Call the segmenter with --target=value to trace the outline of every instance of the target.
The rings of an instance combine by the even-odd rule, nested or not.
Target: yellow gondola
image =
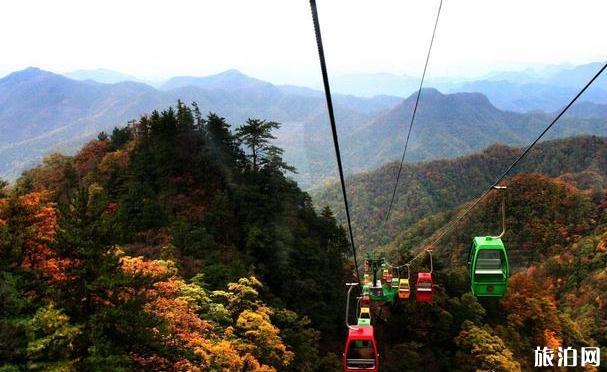
[[[371,323],[371,316],[369,307],[365,306],[364,306],[360,308],[360,313],[358,319],[358,326],[370,325]]]
[[[398,286],[398,295],[400,299],[409,299],[410,297],[410,285],[409,281],[410,277],[410,269],[408,264],[404,266],[407,268],[407,278],[405,279],[400,279]]]
[[[404,299],[408,299],[410,296],[410,290],[409,279],[400,279],[398,290],[398,294],[399,298]]]

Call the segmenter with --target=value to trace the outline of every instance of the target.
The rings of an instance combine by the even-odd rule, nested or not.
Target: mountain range
[[[346,181],[351,208],[352,224],[356,242],[361,249],[377,247],[391,242],[413,224],[430,215],[445,212],[478,196],[501,175],[512,162],[522,153],[523,149],[494,144],[478,153],[448,160],[438,160],[413,164],[405,164],[390,219],[386,221],[387,213],[399,163],[392,162],[372,171],[348,177]],[[601,190],[607,187],[607,141],[604,137],[582,136],[542,142],[538,144],[512,173],[537,173],[562,180],[582,190]],[[341,191],[337,183],[311,191],[312,196],[318,206],[329,205],[341,222],[345,221]]]
[[[562,107],[598,70],[602,64],[597,62],[578,65],[558,64],[512,71],[497,71],[476,77],[438,76],[427,76],[424,85],[447,93],[466,92],[477,92],[486,95],[492,104],[503,110],[522,112],[535,111],[553,112]],[[381,96],[386,95],[405,98],[418,90],[420,78],[409,74],[379,73],[354,73],[331,76],[330,80],[333,93],[363,97]],[[204,77],[187,76],[170,78],[165,81],[153,81],[106,69],[94,69],[92,70],[80,70],[63,74],[67,77],[78,80],[91,80],[104,83],[116,83],[126,81],[145,82],[150,85],[167,89],[177,86],[192,85],[202,85],[224,89],[226,77],[240,73],[235,70],[229,70],[221,74]],[[607,77],[602,77],[597,80],[585,95],[585,100],[596,103],[607,103]],[[322,86],[313,86],[314,89],[299,87],[303,91],[322,90]],[[265,83],[252,78],[258,83]]]
[[[334,155],[323,92],[312,88],[284,85],[275,85],[232,70],[206,77],[177,77],[169,79],[156,88],[140,82],[130,81],[107,83],[91,80],[95,73],[82,71],[77,80],[35,68],[28,68],[0,79],[0,176],[12,180],[23,170],[39,162],[46,155],[54,151],[73,153],[79,146],[99,133],[125,124],[140,115],[173,104],[180,99],[186,103],[196,101],[203,112],[223,113],[232,125],[238,126],[250,117],[283,122],[276,143],[285,149],[285,160],[296,167],[298,172],[292,176],[304,188],[314,187],[335,177]],[[407,160],[414,161],[453,157],[477,151],[495,142],[519,146],[530,140],[554,115],[537,112],[521,113],[500,110],[484,95],[477,93],[462,93],[444,94],[434,89],[423,89]],[[368,97],[334,94],[336,117],[346,172],[353,173],[368,170],[400,157],[415,99],[414,95],[405,99],[389,95]],[[553,138],[577,134],[606,134],[607,105],[587,100],[573,107],[569,116],[550,134]],[[130,77],[101,70],[112,81]],[[580,69],[580,74],[588,73],[592,68]],[[552,81],[544,76],[541,84]]]
[[[492,104],[503,110],[522,112],[535,111],[551,112],[560,109],[598,70],[603,63],[590,63],[578,66],[560,65],[553,65],[538,69],[529,69],[518,71],[495,72],[476,78],[450,78],[429,76],[425,82],[425,86],[433,87],[447,93],[464,92],[477,92],[486,95]],[[371,96],[381,94],[388,94],[405,98],[415,92],[419,86],[419,78],[406,75],[383,73],[372,74],[363,73],[338,76],[332,79],[335,92],[365,96]],[[585,100],[597,103],[607,103],[607,77],[603,76],[597,80],[591,88],[585,93]]]
[[[519,113],[500,110],[491,104],[485,95],[477,93],[465,93],[443,94],[434,89],[427,88],[422,91],[421,98],[410,140],[406,161],[420,161],[451,158],[476,152],[492,144],[497,143],[520,146],[529,143],[553,118],[555,114],[535,113]],[[340,139],[345,168],[351,173],[356,173],[374,168],[401,157],[416,98],[414,94],[389,110],[380,114],[368,123],[351,131],[342,131]],[[582,134],[607,135],[607,117],[603,116],[605,105],[590,104],[578,107],[572,114],[563,118],[546,137],[546,139]],[[317,146],[319,159],[330,157],[332,150],[327,138],[322,146]],[[309,133],[305,138],[313,138],[313,133]]]
[[[238,125],[250,117],[257,117],[284,123],[280,136],[280,143],[287,146],[309,122],[324,121],[326,109],[323,95],[316,90],[281,87],[250,78],[234,70],[205,79],[176,78],[166,83],[165,89],[157,89],[143,83],[129,82],[106,84],[89,80],[79,81],[35,68],[28,69],[10,74],[0,80],[0,176],[13,180],[22,170],[40,161],[42,157],[53,151],[61,151],[70,153],[102,131],[110,130],[115,126],[123,126],[130,120],[142,114],[174,104],[179,99],[185,102],[197,101],[202,111],[223,112],[232,124]],[[335,96],[339,117],[355,126],[370,120],[375,114],[394,105],[399,99],[391,97],[362,98],[347,96]]]

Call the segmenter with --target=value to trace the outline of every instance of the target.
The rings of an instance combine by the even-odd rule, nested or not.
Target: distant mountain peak
[[[440,103],[452,105],[451,104],[465,103],[477,105],[481,107],[489,107],[495,109],[495,107],[485,95],[481,93],[472,92],[456,93],[443,93],[434,88],[429,87],[427,88],[423,88],[420,97],[420,104],[428,103],[432,103],[436,104]],[[415,103],[418,91],[416,91],[403,101],[403,105],[407,106]]]
[[[241,70],[236,69],[232,68],[234,69],[229,69],[219,73],[214,76],[234,76],[250,78],[250,77],[240,71]]]
[[[30,66],[20,71],[17,71],[18,74],[18,72],[27,73],[34,73],[44,71],[40,69],[40,68],[32,66]]]
[[[6,76],[12,76],[16,75],[25,76],[30,76],[48,72],[37,67],[33,67],[31,66],[24,69],[13,72]]]
[[[25,69],[11,73],[0,80],[6,82],[27,81],[35,79],[48,78],[56,78],[61,76],[51,72],[43,70],[37,67],[27,67]]]
[[[445,94],[444,94],[437,89],[435,88],[429,87],[425,87],[427,88],[422,88],[422,95],[431,96],[445,96]]]
[[[231,69],[215,74],[201,77],[189,76],[179,76],[170,79],[162,85],[161,89],[166,90],[181,88],[189,86],[212,90],[217,89],[221,89],[230,91],[255,87],[272,87],[272,84],[246,75],[237,69]]]
[[[414,133],[414,148],[416,144],[415,136],[422,136],[429,135],[442,138],[440,147],[444,149],[450,147],[452,152],[461,152],[461,144],[453,146],[451,136],[443,134],[446,129],[451,128],[456,132],[465,131],[478,133],[484,130],[489,125],[496,130],[502,130],[506,128],[495,123],[504,123],[509,114],[494,107],[485,96],[479,93],[460,93],[444,94],[433,88],[424,88],[421,94],[416,118],[417,128]],[[369,136],[376,136],[386,143],[392,144],[392,138],[400,138],[409,125],[417,97],[417,91],[392,109],[375,118],[362,132],[362,137]],[[420,159],[425,156],[418,150],[414,156]],[[438,151],[446,155],[442,149]],[[478,145],[473,143],[472,147]]]
[[[134,76],[128,75],[121,72],[103,68],[97,68],[88,70],[84,69],[78,70],[62,74],[71,79],[83,81],[92,81],[105,84],[111,84],[129,81],[141,82],[141,80]]]
[[[270,84],[263,81],[245,74],[239,70],[235,69],[230,69],[219,73],[202,77],[193,77],[193,79],[197,79],[209,81],[223,81],[244,82],[249,84],[252,83],[257,83]]]
[[[430,87],[426,87],[428,88],[422,88],[421,90],[420,101],[424,99],[433,98],[438,98],[447,96],[448,95],[442,93],[438,90],[434,88]],[[414,92],[406,98],[405,97],[404,103],[414,102],[416,101],[419,90],[417,90]]]

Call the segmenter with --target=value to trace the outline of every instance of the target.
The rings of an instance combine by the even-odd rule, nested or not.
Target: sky
[[[209,75],[234,67],[247,74],[272,82],[316,86],[320,80],[316,47],[308,0],[173,0],[169,1],[141,0],[37,0],[2,0],[0,4],[0,76],[32,65],[55,72],[67,72],[79,69],[106,68],[149,79],[159,79],[180,75]],[[445,0],[427,76],[479,76],[495,70],[514,70],[551,64],[596,62],[607,59],[607,0]],[[417,76],[421,74],[439,0],[317,0],[329,72],[336,75],[354,73],[387,72]]]

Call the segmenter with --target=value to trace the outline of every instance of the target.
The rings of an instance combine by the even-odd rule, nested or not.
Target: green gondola
[[[389,271],[389,268],[384,258],[374,258],[369,255],[367,255],[365,262],[365,279],[368,283],[369,295],[370,300],[375,302],[390,303],[394,301],[398,293],[398,286],[393,285],[393,279]]]
[[[478,297],[502,297],[506,293],[508,281],[510,274],[508,255],[502,239],[505,233],[505,199],[502,199],[501,207],[502,227],[502,233],[498,236],[479,236],[475,237],[468,253],[468,266],[472,293]],[[494,186],[493,188],[499,190],[505,190],[506,186]]]
[[[502,297],[506,293],[508,280],[510,273],[508,258],[506,249],[500,237],[475,237],[472,244],[468,263],[469,267],[471,288],[472,293],[478,297]]]
[[[397,295],[398,291],[398,286],[388,286],[387,284],[379,282],[376,286],[371,288],[370,299],[376,302],[384,302],[389,303],[394,301]]]

